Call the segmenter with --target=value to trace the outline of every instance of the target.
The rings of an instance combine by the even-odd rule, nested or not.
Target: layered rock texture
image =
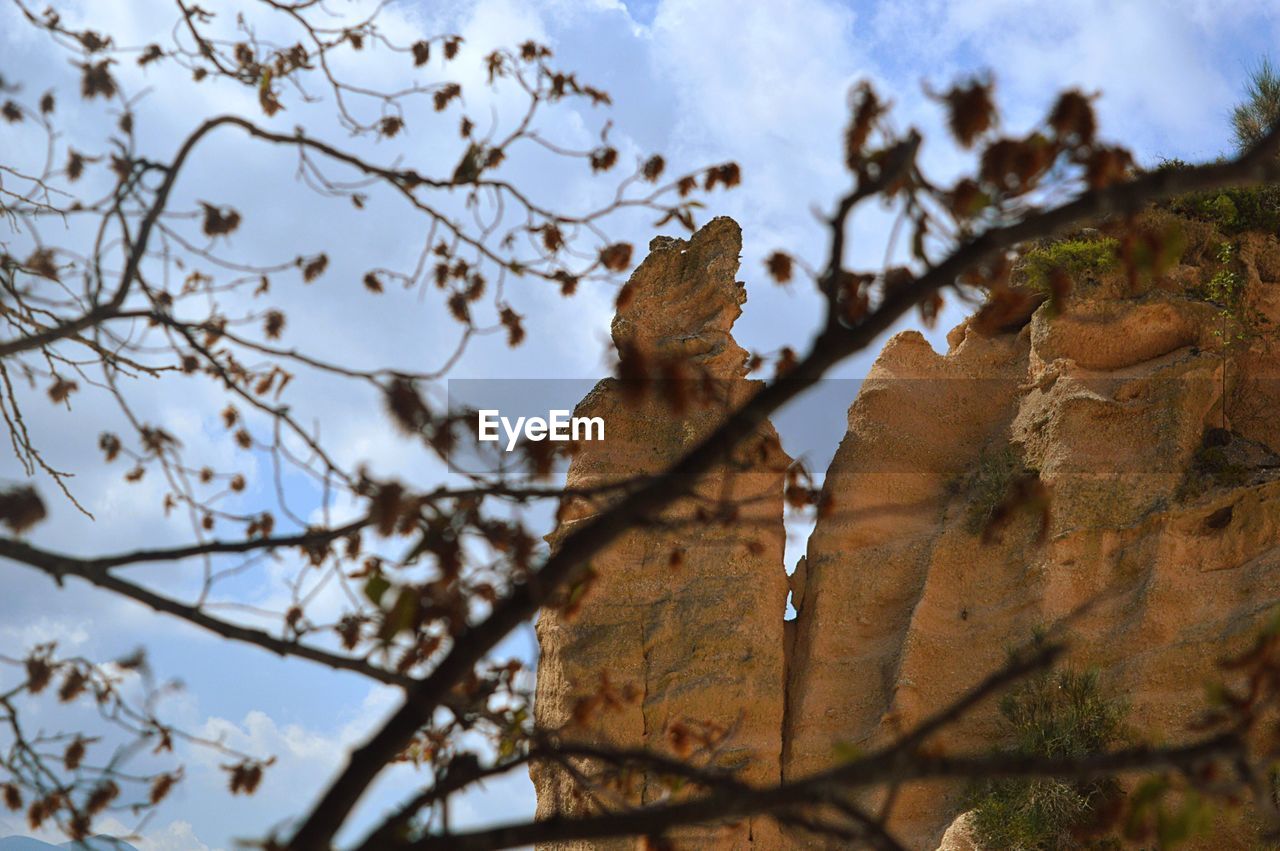
[[[1178,741],[1204,707],[1204,684],[1219,677],[1218,660],[1249,643],[1280,595],[1280,383],[1280,358],[1271,330],[1280,319],[1280,248],[1273,237],[1241,235],[1229,260],[1220,259],[1220,234],[1190,227],[1182,262],[1160,279],[1135,285],[1117,270],[1082,278],[1060,316],[1044,305],[1021,327],[986,335],[970,320],[950,332],[948,352],[938,355],[918,332],[889,339],[848,412],[848,429],[824,481],[831,509],[819,519],[791,585],[797,620],[784,635],[780,449],[765,468],[740,476],[739,494],[755,493],[751,527],[639,531],[624,537],[596,567],[599,577],[574,621],[549,613],[540,620],[539,723],[552,728],[570,722],[575,700],[598,684],[606,669],[612,683],[642,683],[641,702],[594,718],[594,733],[611,743],[671,748],[663,729],[681,717],[711,719],[733,729],[753,780],[795,779],[833,765],[844,746],[869,747],[889,740],[971,688],[1038,630],[1065,622],[1073,666],[1092,667],[1131,704],[1130,724],[1151,741]],[[660,241],[632,281],[637,296],[614,324],[615,337],[683,348],[729,378],[742,379],[742,354],[728,335],[742,292],[733,281],[738,249],[737,227],[718,219],[687,242]],[[579,455],[569,479],[577,485],[662,466],[715,421],[714,411],[673,419],[620,407],[618,389],[606,380],[583,404],[629,433],[610,459]],[[965,804],[959,787],[922,784],[899,790],[888,827],[910,848],[934,849]],[[949,753],[982,752],[999,743],[998,713],[991,704],[947,727],[935,744]],[[777,833],[758,822],[700,836],[687,847],[824,847],[816,836]],[[1051,496],[1047,505],[1024,505],[992,536],[987,521],[1013,482],[1030,479]],[[536,775],[540,813],[581,812],[560,775]],[[1224,272],[1234,276],[1234,296],[1216,303],[1206,296]],[[970,847],[967,826],[952,829],[947,847]],[[678,571],[667,560],[674,542],[687,548]],[[723,489],[724,472],[704,486]]]

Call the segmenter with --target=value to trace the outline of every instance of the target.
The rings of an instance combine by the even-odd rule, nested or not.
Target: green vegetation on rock
[[[973,827],[983,847],[1013,851],[1053,851],[1070,848],[1110,848],[1114,842],[1083,839],[1123,794],[1115,778],[1081,781],[1035,778],[992,780],[972,790]],[[1105,692],[1095,672],[1066,669],[1040,675],[1016,687],[999,704],[1004,730],[1010,742],[1005,752],[1031,756],[1069,758],[1104,752],[1125,740],[1126,702]]]
[[[1250,231],[1274,234],[1280,231],[1280,185],[1263,185],[1254,187],[1238,188],[1181,196],[1170,202],[1168,208],[1172,211],[1191,219],[1210,222],[1227,234],[1232,235]]]
[[[1021,269],[1026,285],[1036,290],[1049,291],[1050,275],[1059,268],[1068,275],[1077,286],[1088,283],[1102,273],[1115,268],[1118,263],[1118,242],[1111,237],[1078,237],[1037,245],[1027,250],[1021,261]]]

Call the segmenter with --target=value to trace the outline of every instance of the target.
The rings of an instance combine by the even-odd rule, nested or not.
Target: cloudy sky
[[[559,60],[614,95],[612,140],[630,158],[662,151],[674,168],[737,160],[745,178],[739,190],[710,195],[705,215],[730,214],[742,224],[745,240],[742,272],[750,297],[736,335],[750,349],[802,345],[818,306],[804,288],[778,289],[764,277],[761,259],[778,246],[817,260],[824,242],[815,218],[846,185],[838,150],[850,83],[869,78],[894,101],[897,126],[916,125],[926,132],[925,162],[936,175],[954,174],[967,160],[938,134],[939,113],[921,90],[972,72],[993,72],[1007,129],[1023,130],[1042,118],[1058,89],[1073,86],[1102,93],[1097,103],[1104,134],[1131,146],[1141,161],[1212,158],[1227,149],[1227,114],[1252,66],[1280,39],[1280,10],[1268,0],[923,0],[912,2],[685,0],[400,0],[388,7],[388,25],[401,43],[427,32],[456,31],[467,39],[458,74],[478,81],[483,53],[532,37],[553,47]],[[64,590],[18,564],[0,564],[0,654],[18,658],[35,642],[57,639],[62,650],[108,660],[144,644],[158,676],[180,678],[186,687],[166,702],[168,718],[246,750],[280,757],[253,799],[229,797],[218,759],[193,750],[186,781],[145,833],[144,851],[232,848],[237,837],[257,837],[306,806],[338,764],[343,744],[355,742],[395,705],[395,694],[300,663],[282,663],[253,648],[234,648],[127,603],[70,583]],[[247,218],[235,249],[263,258],[278,243],[333,250],[337,267],[317,287],[289,295],[289,344],[363,363],[425,369],[441,363],[454,341],[435,304],[392,292],[374,308],[353,282],[365,267],[410,259],[422,229],[390,207],[371,209],[358,226],[333,224],[323,207],[292,186],[289,157],[231,139],[202,149],[184,193],[238,206]],[[35,394],[28,407],[31,426],[55,466],[84,471],[74,487],[97,519],[89,523],[38,481],[53,515],[33,540],[63,550],[102,552],[183,540],[185,528],[158,517],[159,483],[128,487],[99,463],[95,437],[119,415],[87,393],[71,416]],[[527,318],[531,341],[514,355],[497,341],[484,342],[465,359],[458,374],[481,377],[595,377],[605,371],[611,290],[586,290],[568,302],[540,287],[514,287],[508,298]],[[424,485],[433,473],[421,450],[387,432],[373,396],[365,389],[331,390],[302,376],[290,404],[327,410],[328,438],[343,457]],[[122,69],[130,91],[151,90],[138,104],[138,125],[147,151],[162,160],[203,117],[225,111],[261,118],[251,94],[228,87],[191,90]],[[191,446],[233,464],[215,421],[222,402],[215,388],[190,385],[182,394],[138,387],[139,407]],[[0,71],[10,80],[75,85],[67,55],[19,22],[14,7],[0,1]],[[84,0],[83,19],[134,43],[166,39],[174,14],[162,0]],[[463,800],[454,824],[515,819],[532,814],[532,787],[520,773]],[[601,189],[585,178],[556,180],[517,160],[506,174],[570,209],[589,205]],[[872,211],[854,221],[854,252],[861,265],[876,266],[884,251],[888,223]],[[247,601],[267,605],[281,593],[279,569],[267,562],[235,588]],[[589,144],[602,113],[577,105],[557,113],[562,138]],[[365,802],[358,826],[399,798],[413,780],[403,772],[387,776]],[[404,57],[375,55],[361,72],[388,79],[402,72]],[[138,574],[177,593],[192,587],[169,565]],[[72,126],[87,131],[103,116],[67,99]],[[643,246],[654,233],[647,221],[627,220],[620,235]],[[410,128],[401,144],[431,151],[435,139]],[[508,649],[526,655],[532,638],[528,631],[515,636]],[[932,337],[936,346],[961,309],[953,306]],[[23,478],[10,457],[0,461],[4,481]],[[855,376],[866,369],[866,358],[841,366],[840,375]],[[276,122],[285,129],[298,120],[296,112]]]

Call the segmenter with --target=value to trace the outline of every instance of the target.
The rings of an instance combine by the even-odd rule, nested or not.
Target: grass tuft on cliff
[[[970,534],[979,535],[987,528],[996,510],[1009,495],[1010,489],[1015,480],[1029,472],[1018,453],[1009,445],[985,450],[970,473],[952,486],[965,496],[967,504],[965,510],[964,527]]]
[[[1122,792],[1115,778],[1076,782],[1048,779],[1013,779],[989,781],[971,791],[972,825],[983,847],[1013,851],[1055,851],[1070,848],[1112,848],[1107,842],[1085,838],[1120,799]],[[1128,704],[1103,690],[1096,673],[1066,668],[1027,680],[1005,696],[999,707],[1008,741],[1007,752],[1052,757],[1077,757],[1106,751],[1124,740]]]
[[[1159,205],[1185,218],[1212,223],[1228,236],[1247,232],[1256,232],[1276,235],[1280,230],[1280,184],[1263,184],[1256,186],[1231,188],[1181,196]],[[1178,159],[1162,161],[1157,170],[1180,170],[1190,168],[1190,164]]]
[[[1119,261],[1118,252],[1119,243],[1115,238],[1100,236],[1082,236],[1037,245],[1027,250],[1020,261],[1020,269],[1025,285],[1037,291],[1048,292],[1050,288],[1050,277],[1056,269],[1066,273],[1079,289],[1093,282],[1103,273],[1117,267]]]

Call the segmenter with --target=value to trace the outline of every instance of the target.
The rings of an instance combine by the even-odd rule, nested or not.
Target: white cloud
[[[193,827],[189,822],[178,820],[170,823],[163,829],[156,831],[149,831],[138,844],[139,851],[221,851],[212,848],[195,835]]]
[[[106,818],[95,823],[95,829],[99,835],[104,835],[125,838],[140,851],[224,851],[221,847],[216,848],[208,844],[197,836],[192,825],[185,820],[174,820],[161,827],[150,826],[144,830],[140,836],[133,836],[135,830],[116,818]],[[45,841],[58,842],[65,841],[64,837],[49,835]]]
[[[1227,20],[1203,21],[1188,13],[1200,4],[1111,3],[1104,0],[1069,0],[1049,6],[1029,0],[993,0],[979,4],[958,4],[933,1],[908,7],[887,3],[879,5],[873,19],[877,41],[897,52],[897,80],[905,86],[909,75],[926,76],[936,84],[944,84],[958,71],[995,70],[1000,91],[1014,124],[1024,125],[1043,117],[1055,92],[1074,84],[1103,95],[1098,104],[1104,132],[1136,146],[1148,155],[1194,152],[1206,157],[1216,153],[1225,138],[1224,112],[1236,92],[1227,77],[1238,77],[1240,69],[1214,62],[1213,22],[1225,27]]]
[[[94,625],[93,620],[62,618],[54,618],[42,615],[28,621],[19,623],[10,622],[0,627],[0,644],[9,648],[30,648],[36,645],[55,642],[61,655],[73,654],[87,643]]]

